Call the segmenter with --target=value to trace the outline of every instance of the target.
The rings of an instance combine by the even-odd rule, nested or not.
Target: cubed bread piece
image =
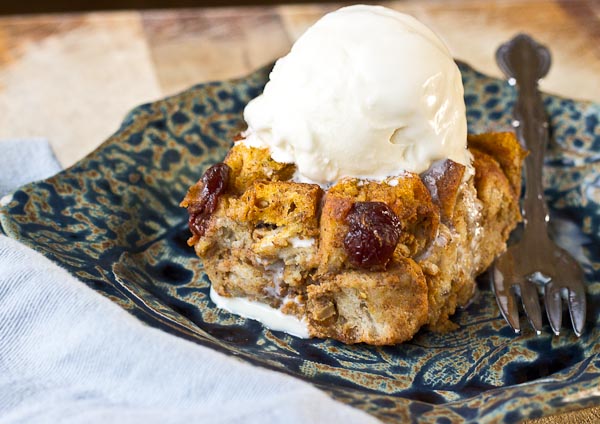
[[[282,273],[279,268],[273,267],[261,266],[261,259],[252,251],[251,229],[248,224],[227,217],[224,208],[219,208],[212,216],[206,234],[196,246],[196,250],[199,251],[199,246],[206,245],[202,253],[204,267],[213,287],[219,295],[230,297],[242,297],[262,302],[278,308],[285,288],[282,284]]]
[[[202,246],[209,246],[198,254],[202,256],[205,270],[214,288],[220,295],[228,297],[241,297],[265,303],[276,308],[280,307],[285,298],[291,298],[304,294],[309,275],[317,268],[317,241],[313,239],[295,245],[290,234],[290,228],[284,226],[272,229],[266,228],[255,228],[248,223],[232,219],[218,209],[212,217],[207,234],[195,245],[197,253]]]
[[[457,246],[456,259],[453,265],[448,267],[448,271],[453,277],[452,289],[456,296],[455,306],[466,306],[474,294],[476,289],[475,278],[479,273],[480,263],[483,259],[479,254],[482,243],[485,243],[482,215],[483,203],[478,199],[472,178],[467,182],[463,183],[456,204],[452,225],[453,231],[456,235]],[[454,313],[454,307],[447,309],[450,315]]]
[[[417,262],[422,270],[427,283],[428,291],[428,317],[427,322],[432,329],[444,331],[448,329],[448,316],[453,313],[456,306],[456,300],[453,294],[453,284],[455,280],[454,272],[456,267],[458,239],[461,235],[452,231],[445,225],[441,224],[439,228],[439,232],[438,236],[430,248],[427,255],[422,259]]]
[[[271,262],[277,260],[283,261],[287,265],[293,264],[306,267],[304,275],[316,267],[319,230],[319,222],[320,200],[322,196],[322,189],[317,185],[283,182],[255,181],[237,201],[238,206],[233,217],[241,222],[248,223],[251,229],[253,243],[252,248],[253,252],[262,257],[263,261]],[[294,278],[294,285],[299,284],[298,279]]]
[[[474,269],[477,265],[479,260],[478,252],[482,241],[481,236],[483,232],[480,212],[482,205],[479,200],[471,179],[460,185],[453,215],[452,221],[446,224],[440,224],[438,235],[426,255],[420,257],[418,263],[422,267],[429,289],[429,312],[428,327],[434,331],[447,331],[456,327],[450,320],[450,316],[454,314],[458,306],[465,306],[472,297],[476,288]]]
[[[521,185],[522,177],[521,173],[523,160],[528,154],[527,150],[523,149],[516,138],[514,133],[510,132],[501,132],[497,133],[469,134],[467,139],[469,150],[474,149],[487,154],[495,159],[501,167],[518,199],[521,192]]]
[[[318,234],[320,200],[322,195],[322,189],[316,184],[304,184],[292,182],[254,181],[242,196],[241,201],[246,205],[246,213],[240,217],[241,220],[255,224],[259,223],[278,226],[289,225],[301,227],[303,233],[312,236]]]
[[[474,164],[476,171],[474,182],[478,197],[483,204],[482,213],[482,224],[484,232],[482,239],[486,241],[481,244],[478,254],[481,259],[477,271],[481,272],[490,265],[496,255],[505,250],[506,242],[510,233],[520,219],[519,198],[512,188],[507,178],[499,164],[493,157],[476,149],[471,148],[474,158]]]
[[[466,242],[467,234],[470,230],[469,226],[465,225],[464,218],[461,214],[463,204],[458,204],[465,200],[465,193],[471,192],[475,198],[475,191],[473,186],[463,181],[466,169],[463,165],[448,159],[433,164],[425,173],[421,174],[421,179],[430,192],[434,203],[440,208],[440,223],[436,237],[426,253],[417,257],[418,262],[422,269],[427,282],[429,310],[428,315],[428,327],[435,331],[448,331],[456,326],[448,319],[455,311],[460,299],[467,291],[473,294],[475,283],[473,276],[467,271],[471,263],[469,257],[460,257],[461,248]],[[473,227],[479,222],[472,222]]]
[[[465,166],[448,159],[447,160],[439,161],[433,164],[428,170],[421,174],[421,179],[429,191],[433,201],[439,207],[441,221],[446,224],[452,221],[455,207],[459,191],[465,172]]]
[[[320,259],[319,274],[334,272],[350,267],[344,249],[343,242],[348,230],[346,218],[354,202],[382,202],[388,205],[400,220],[400,238],[396,249],[395,256],[407,257],[417,255],[425,250],[435,236],[439,222],[439,210],[433,203],[429,192],[417,174],[407,173],[400,176],[381,182],[363,180],[351,178],[343,179],[329,189],[325,196],[321,218],[321,240],[319,253]]]
[[[218,294],[229,297],[242,297],[263,302],[278,308],[284,297],[302,295],[309,274],[317,268],[319,211],[322,192],[319,186],[287,182],[271,182],[262,180],[253,182],[242,196],[221,195],[217,209],[210,218],[205,236],[195,243],[197,254],[204,258],[205,269]]]
[[[306,305],[310,334],[316,337],[330,337],[348,343],[358,343],[363,342],[378,345],[386,345],[398,343],[411,339],[421,326],[427,322],[428,303],[427,298],[427,286],[421,270],[413,260],[408,258],[400,258],[389,269],[383,272],[357,271],[346,271],[322,277],[316,284],[309,285],[307,289],[308,300]]]
[[[239,142],[234,144],[224,161],[231,168],[230,181],[230,191],[238,195],[242,194],[253,182],[258,180],[285,181],[290,180],[296,169],[295,165],[276,162],[271,158],[269,149],[265,148],[253,148],[245,145],[244,143]]]

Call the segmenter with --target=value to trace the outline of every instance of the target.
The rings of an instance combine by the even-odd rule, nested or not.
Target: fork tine
[[[551,282],[545,285],[545,291],[544,300],[546,309],[546,313],[551,327],[555,335],[559,335],[562,322],[562,308],[561,289],[559,288]]]
[[[513,287],[511,286],[506,287],[504,276],[498,266],[494,266],[492,273],[492,284],[498,306],[502,315],[516,333],[520,333],[520,326],[517,303],[515,300],[515,295],[511,289]]]
[[[526,280],[520,284],[521,298],[525,313],[530,323],[537,335],[540,335],[542,330],[542,316],[539,295],[536,285],[532,282]]]
[[[575,288],[569,286],[568,293],[568,307],[574,331],[578,338],[580,337],[584,329],[586,314],[586,307],[585,288],[579,285],[575,285]]]

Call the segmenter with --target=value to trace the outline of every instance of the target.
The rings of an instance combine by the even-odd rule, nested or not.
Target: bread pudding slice
[[[495,257],[505,249],[508,236],[520,219],[519,207],[521,164],[525,154],[512,133],[492,133],[469,136],[467,145],[473,156],[474,175],[468,175],[464,166],[449,160],[437,162],[421,175],[408,172],[379,181],[345,177],[329,188],[293,181],[295,166],[272,161],[268,150],[236,142],[223,162],[211,167],[197,184],[192,187],[181,204],[189,210],[192,235],[188,242],[200,257],[215,292],[225,298],[242,298],[268,305],[305,322],[310,336],[334,338],[345,343],[394,344],[409,340],[424,326],[438,332],[455,328],[450,319],[456,308],[467,304],[475,291],[475,277],[489,267]]]

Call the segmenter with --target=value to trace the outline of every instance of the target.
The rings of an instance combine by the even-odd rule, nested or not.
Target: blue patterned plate
[[[600,106],[546,95],[545,104],[551,119],[552,139],[545,170],[548,201],[555,219],[556,236],[581,262],[587,274],[590,310],[585,335],[578,340],[569,331],[557,338],[548,329],[540,338],[526,333],[516,337],[500,316],[487,283],[480,284],[480,295],[472,305],[454,317],[460,329],[443,335],[421,331],[411,342],[392,347],[348,346],[329,340],[304,340],[262,328],[261,324],[218,310],[208,297],[209,285],[201,263],[187,245],[186,211],[178,206],[185,193],[209,165],[224,158],[234,135],[243,127],[241,113],[245,104],[261,92],[270,70],[265,68],[237,81],[201,84],[173,97],[136,108],[126,118],[120,129],[93,153],[69,169],[49,179],[23,187],[0,212],[2,231],[39,251],[148,324],[265,367],[281,371],[308,381],[342,401],[361,408],[385,421],[419,422],[510,422],[600,404],[600,396],[600,176]],[[511,110],[515,95],[513,88],[462,65],[470,132],[510,130]]]

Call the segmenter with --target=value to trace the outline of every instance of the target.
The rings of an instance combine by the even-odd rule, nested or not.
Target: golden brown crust
[[[497,133],[470,134],[467,139],[469,149],[479,151],[487,154],[495,159],[510,183],[510,184],[518,198],[521,192],[521,182],[522,178],[521,173],[523,159],[527,156],[528,152],[520,146],[513,132],[499,132]]]
[[[258,180],[281,181],[288,181],[293,175],[296,168],[294,164],[285,164],[274,161],[271,157],[268,149],[264,148],[252,148],[247,146],[242,143],[236,143],[230,150],[224,161],[231,168],[230,191],[235,194],[242,194],[253,182]]]
[[[289,182],[265,181],[254,181],[241,197],[241,202],[246,206],[246,210],[239,218],[243,221],[255,224],[261,223],[279,226],[284,225],[292,225],[302,227],[311,231],[305,231],[313,236],[318,227],[319,218],[318,214],[320,202],[323,191],[318,185]]]
[[[441,161],[422,175],[408,173],[379,182],[350,178],[343,179],[324,192],[319,186],[289,181],[295,170],[295,165],[274,163],[266,149],[254,149],[237,142],[224,161],[232,168],[229,183],[208,223],[204,237],[192,237],[189,242],[203,260],[206,271],[216,291],[223,296],[243,297],[262,302],[289,314],[307,318],[310,336],[335,338],[346,343],[393,344],[408,340],[424,325],[435,331],[446,331],[453,328],[450,318],[458,306],[465,305],[474,293],[476,276],[489,266],[495,256],[505,249],[506,239],[520,218],[518,204],[520,189],[521,163],[525,153],[512,134],[503,133],[469,136],[469,144],[473,157],[474,175],[468,175],[465,167],[449,160]],[[400,240],[385,270],[360,269],[349,263],[343,242],[348,232],[347,217],[356,202],[384,202],[399,219]],[[202,190],[202,183],[191,187],[181,206],[188,207],[197,202]]]

